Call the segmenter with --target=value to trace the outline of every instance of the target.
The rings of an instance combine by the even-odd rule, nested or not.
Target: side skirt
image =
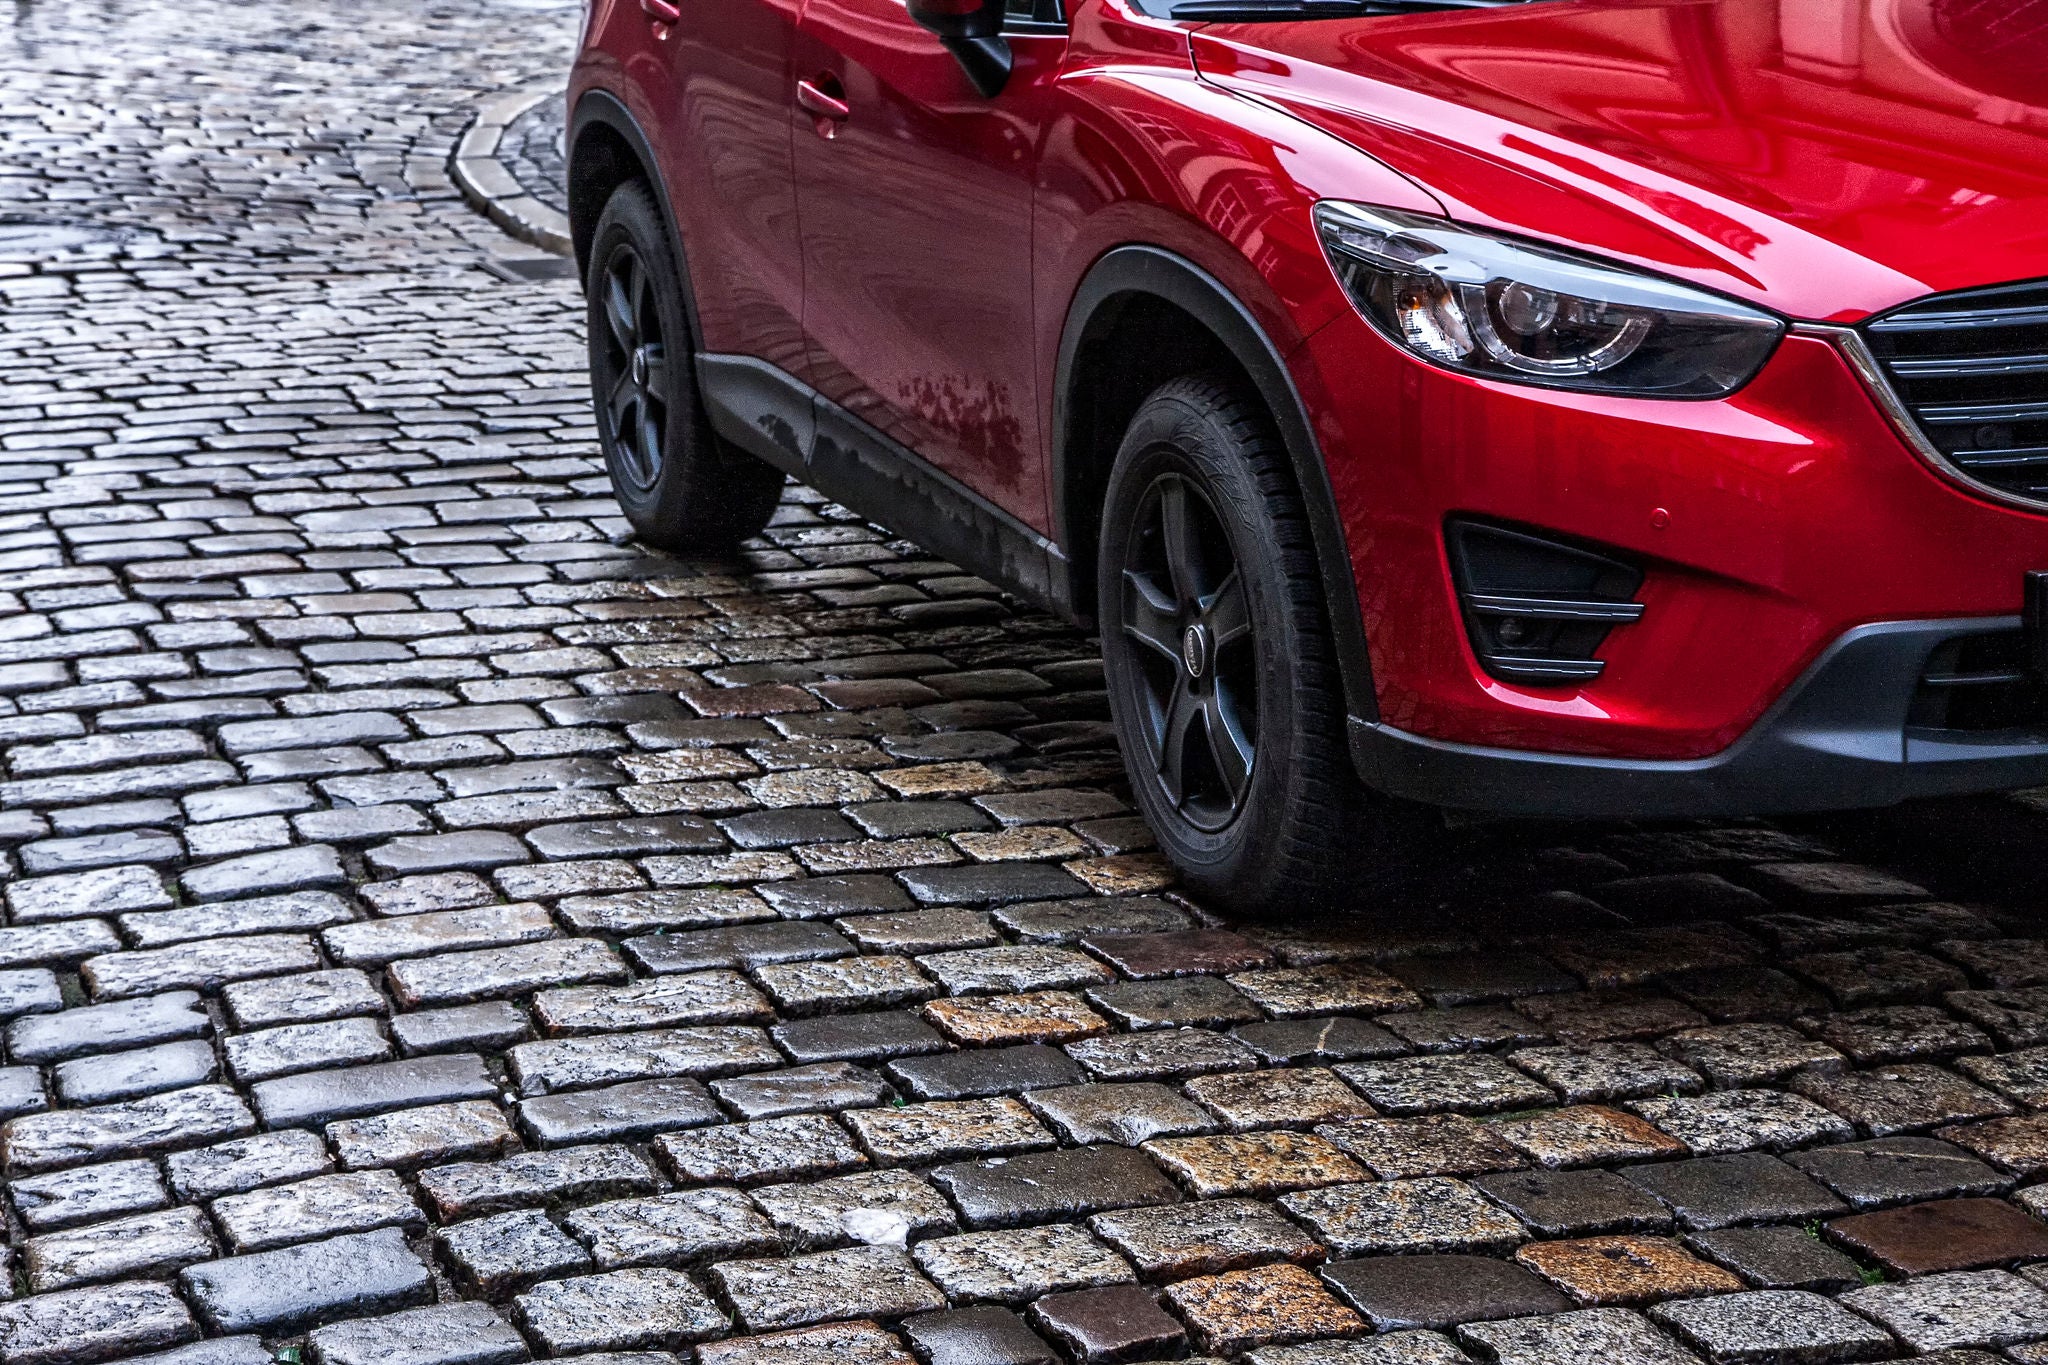
[[[770,363],[745,355],[699,354],[696,359],[700,389],[712,427],[728,441],[933,552],[1068,620],[1075,620],[1068,560],[1055,544],[859,418]]]

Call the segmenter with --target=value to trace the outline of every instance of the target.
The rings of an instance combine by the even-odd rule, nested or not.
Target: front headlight
[[[1401,347],[1444,368],[1500,380],[1643,397],[1712,398],[1732,393],[1755,375],[1783,335],[1784,323],[1765,312],[1689,287],[1422,215],[1327,200],[1314,208],[1315,221],[1330,263],[1364,316]]]

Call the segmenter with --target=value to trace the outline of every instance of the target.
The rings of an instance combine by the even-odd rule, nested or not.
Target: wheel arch
[[[595,88],[584,92],[571,114],[566,141],[566,176],[571,237],[580,280],[588,278],[590,245],[605,205],[616,188],[635,179],[645,180],[654,196],[676,263],[692,338],[701,336],[694,293],[682,235],[660,165],[651,144],[626,105],[607,89]]]
[[[1071,563],[1072,614],[1093,618],[1099,522],[1107,476],[1131,417],[1145,397],[1170,379],[1209,368],[1224,368],[1259,396],[1281,434],[1309,520],[1321,579],[1326,613],[1350,715],[1372,721],[1378,714],[1355,580],[1330,481],[1310,420],[1282,355],[1248,308],[1216,277],[1182,255],[1149,245],[1124,245],[1106,252],[1085,275],[1070,304],[1055,367],[1052,468],[1054,539]]]

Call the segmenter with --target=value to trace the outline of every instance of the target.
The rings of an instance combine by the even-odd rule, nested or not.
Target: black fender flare
[[[1378,713],[1357,588],[1327,469],[1306,411],[1282,355],[1246,306],[1216,277],[1183,256],[1157,247],[1133,244],[1108,250],[1089,270],[1070,303],[1056,363],[1051,466],[1054,542],[1070,549],[1093,534],[1073,524],[1067,493],[1077,441],[1072,401],[1081,349],[1099,312],[1121,298],[1136,294],[1153,296],[1191,315],[1221,342],[1252,382],[1280,431],[1307,511],[1348,713],[1361,720],[1375,721]]]

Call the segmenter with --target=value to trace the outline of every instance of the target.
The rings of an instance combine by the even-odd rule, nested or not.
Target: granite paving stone
[[[932,1169],[930,1179],[947,1193],[969,1228],[1000,1227],[1078,1217],[1111,1209],[1178,1202],[1180,1191],[1141,1151],[1125,1146],[1104,1145],[951,1164]]]
[[[861,1169],[871,1164],[844,1129],[828,1116],[802,1115],[738,1124],[719,1125],[663,1135],[655,1147],[671,1175],[682,1184],[726,1183],[747,1185],[794,1178],[811,1178]]]
[[[1644,1099],[1631,1102],[1627,1107],[1661,1131],[1679,1140],[1695,1155],[1704,1156],[1758,1149],[1778,1151],[1852,1137],[1853,1130],[1846,1120],[1806,1098],[1774,1090],[1746,1089],[1716,1091],[1705,1095]]]
[[[633,1148],[615,1144],[597,1144],[546,1151],[517,1153],[501,1160],[461,1162],[424,1171],[417,1178],[418,1191],[443,1223],[508,1209],[651,1193],[661,1188],[661,1180],[646,1158]]]
[[[524,1341],[515,1330],[488,1306],[476,1303],[457,1303],[413,1309],[379,1318],[324,1326],[309,1334],[308,1346],[320,1365],[515,1365],[530,1358]]]
[[[1151,1139],[1140,1147],[1196,1197],[1274,1194],[1366,1179],[1366,1172],[1329,1141],[1316,1135],[1280,1131],[1248,1134]]]
[[[1325,1248],[1269,1205],[1254,1200],[1214,1199],[1120,1210],[1098,1214],[1087,1221],[1091,1231],[1129,1260],[1146,1281],[1168,1281],[1282,1261],[1312,1264],[1324,1258]]]
[[[1486,1200],[1471,1186],[1453,1177],[1424,1177],[1375,1183],[1338,1185],[1286,1195],[1279,1206],[1306,1226],[1336,1253],[1348,1256],[1442,1252],[1505,1253],[1526,1239],[1527,1234],[1517,1218]]]
[[[1488,1054],[1453,1054],[1355,1062],[1334,1067],[1335,1073],[1363,1094],[1381,1112],[1393,1115],[1417,1115],[1446,1111],[1479,1114],[1525,1109],[1555,1103],[1557,1097],[1550,1089]]]
[[[235,1252],[262,1251],[291,1243],[394,1226],[412,1226],[425,1222],[421,1210],[400,1178],[390,1171],[377,1170],[333,1174],[223,1197],[213,1202],[212,1211]]]
[[[1164,1297],[1188,1325],[1199,1348],[1219,1354],[1239,1354],[1252,1347],[1287,1344],[1356,1332],[1362,1325],[1357,1315],[1331,1295],[1312,1273],[1296,1265],[1284,1263],[1183,1280],[1165,1288]]]
[[[920,1241],[912,1251],[918,1266],[954,1303],[1024,1304],[1048,1294],[1131,1282],[1134,1273],[1126,1261],[1080,1228],[1064,1223],[1048,1226],[963,1233]]]
[[[1668,1208],[1639,1185],[1604,1169],[1578,1170],[1528,1170],[1492,1173],[1472,1179],[1471,1185],[1512,1214],[1537,1235],[1545,1237],[1571,1237],[1610,1232],[1670,1232],[1675,1222]]]
[[[1171,1358],[1183,1348],[1186,1332],[1179,1322],[1163,1310],[1151,1294],[1135,1286],[1116,1286],[1048,1295],[1032,1305],[1028,1318],[1032,1325],[1064,1347],[1069,1357],[1085,1365],[1101,1365],[1148,1358]]]
[[[2048,1224],[1999,1199],[1960,1197],[1834,1219],[1826,1225],[1827,1236],[1848,1250],[1901,1276],[1978,1269],[2048,1258]]]
[[[166,1284],[146,1282],[78,1289],[38,1295],[0,1305],[0,1357],[20,1365],[66,1365],[104,1359],[120,1354],[173,1346],[199,1335],[190,1312]]]
[[[777,1184],[752,1190],[749,1196],[792,1250],[819,1250],[850,1243],[889,1244],[957,1229],[957,1217],[943,1195],[929,1181],[908,1172],[891,1170],[860,1173],[808,1183]]]
[[[1059,1365],[1051,1346],[1013,1311],[990,1305],[911,1316],[903,1322],[903,1334],[921,1359],[932,1365]]]
[[[659,1264],[674,1265],[764,1254],[777,1248],[776,1230],[742,1194],[729,1188],[707,1188],[595,1204],[576,1209],[563,1218],[563,1227],[587,1247],[600,1270]]]
[[[1641,1236],[1611,1236],[1576,1240],[1535,1242],[1516,1251],[1515,1260],[1550,1281],[1575,1302],[1590,1306],[1637,1306],[1665,1299],[1736,1291],[1743,1285],[1731,1272],[1695,1257],[1678,1242],[1668,1238]]]
[[[146,1160],[126,1160],[39,1175],[23,1175],[8,1182],[14,1208],[29,1231],[42,1232],[160,1207],[170,1202],[164,1181],[155,1164]]]
[[[443,1256],[466,1287],[489,1298],[501,1298],[539,1281],[589,1270],[593,1265],[589,1252],[540,1211],[522,1210],[464,1221],[435,1234]]]
[[[1190,1136],[1212,1132],[1220,1125],[1208,1112],[1168,1087],[1155,1081],[1121,1084],[1090,1084],[1034,1090],[1022,1097],[1033,1113],[1056,1129],[1063,1139],[1077,1145],[1111,1141],[1134,1147],[1154,1137]]]
[[[1315,1131],[1384,1179],[1429,1175],[1465,1175],[1524,1166],[1524,1158],[1486,1126],[1461,1114],[1445,1114],[1407,1119],[1347,1119],[1319,1126]]]
[[[701,1365],[913,1365],[913,1359],[896,1336],[872,1322],[862,1321],[827,1325],[709,1343],[699,1347],[696,1356]],[[621,1359],[616,1365],[629,1365]]]
[[[101,1281],[158,1277],[192,1263],[210,1259],[220,1253],[203,1212],[184,1206],[122,1218],[74,1230],[49,1233],[29,1239],[22,1248],[22,1264],[31,1293],[47,1293]]]
[[[1569,1365],[1572,1361],[1601,1360],[1624,1365],[1696,1365],[1699,1358],[1662,1333],[1640,1314],[1617,1308],[1595,1308],[1572,1313],[1466,1325],[1457,1329],[1457,1339],[1482,1359],[1501,1365]]]
[[[651,1347],[678,1347],[722,1333],[729,1321],[713,1301],[682,1272],[661,1268],[637,1268],[546,1282],[515,1299],[514,1315],[530,1337],[551,1354]]]
[[[1889,1333],[1817,1293],[1801,1290],[1769,1290],[1661,1304],[1651,1310],[1650,1317],[1673,1331],[1715,1365],[1751,1362],[1790,1365],[1818,1365],[1887,1357],[1897,1349]]]
[[[896,1318],[946,1307],[946,1299],[900,1248],[862,1246],[774,1260],[728,1261],[713,1267],[711,1274],[722,1295],[733,1304],[745,1328],[755,1332],[806,1325],[830,1319],[868,1317]]]
[[[1903,1343],[1921,1353],[1960,1347],[1993,1347],[2048,1338],[2048,1293],[2006,1270],[1988,1270],[1928,1275],[1903,1282],[1871,1285],[1842,1294],[1841,1303],[1891,1331]]]
[[[1954,1144],[1931,1137],[1904,1136],[1835,1145],[1787,1155],[1787,1161],[1831,1189],[1854,1209],[1868,1210],[1940,1196],[1993,1194],[2002,1191],[2010,1182]]]
[[[1742,1276],[1750,1284],[1761,1289],[1807,1289],[1836,1292],[1864,1283],[1862,1266],[1822,1240],[1817,1226],[1731,1227],[1693,1235],[1686,1240],[1693,1250]]]

